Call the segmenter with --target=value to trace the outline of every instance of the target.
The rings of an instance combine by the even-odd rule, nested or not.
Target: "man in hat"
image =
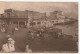
[[[15,42],[12,38],[8,38],[8,41],[9,43],[14,45],[15,43]]]

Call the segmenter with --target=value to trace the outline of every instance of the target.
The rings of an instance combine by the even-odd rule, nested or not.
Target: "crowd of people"
[[[15,40],[13,40],[12,35],[14,35],[16,30],[17,31],[20,29],[16,26],[10,25],[11,26],[6,26],[6,24],[2,24],[0,27],[0,32],[7,34],[9,35],[6,36],[7,42],[2,45],[2,50],[0,52],[4,52],[2,53],[7,52],[15,52],[16,51],[15,48],[16,48],[15,44]],[[29,45],[30,41],[26,46],[25,49],[26,47],[25,52],[31,53],[29,52],[33,52],[32,51],[30,48],[30,43]]]
[[[32,43],[34,40],[35,39],[44,40],[45,38],[45,34],[44,36],[45,33],[50,35],[54,38],[59,38],[63,39],[63,33],[61,32],[57,32],[52,30],[54,29],[49,30],[51,31],[43,29],[42,28],[38,30],[30,30],[26,33],[28,33],[26,37],[26,43],[25,52],[30,53],[32,52]],[[9,33],[10,34],[6,37],[7,39],[7,43],[3,44],[1,52],[15,52],[15,40],[12,40],[14,39],[10,36],[13,35],[14,35],[16,30],[20,30],[19,29],[18,27],[12,27],[14,26],[10,27],[11,29],[10,33],[8,30],[10,30],[3,24],[0,30],[0,31],[5,33]]]

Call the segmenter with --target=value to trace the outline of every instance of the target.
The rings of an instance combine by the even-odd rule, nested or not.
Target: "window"
[[[28,23],[28,21],[25,22]]]
[[[37,24],[41,24],[41,22],[37,22]]]
[[[31,25],[35,25],[37,23],[33,22],[31,23],[29,24]]]
[[[56,22],[58,22],[57,20]]]
[[[54,23],[54,21],[51,22]]]
[[[25,22],[19,22],[20,25],[25,25]]]
[[[13,24],[18,24],[18,22],[17,21],[13,21]]]

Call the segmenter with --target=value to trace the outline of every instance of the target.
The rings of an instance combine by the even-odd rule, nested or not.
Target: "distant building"
[[[4,13],[0,15],[1,16],[0,19],[3,20],[4,23],[6,23],[6,22],[10,24],[14,24],[20,26],[18,25],[23,25],[27,26],[31,25],[28,23],[34,20],[32,19],[39,18],[40,18],[44,16],[44,13],[42,13],[34,11],[30,11],[26,10],[27,11],[22,11],[10,9],[6,9],[5,11],[4,9]],[[29,21],[28,22],[28,20],[29,20]]]
[[[51,12],[49,17],[53,19],[53,21],[52,19],[53,24],[58,23],[63,23],[71,20],[69,18],[65,16],[63,11],[53,11],[55,12]]]
[[[33,27],[50,27],[54,25],[49,21],[51,20],[46,19],[45,21],[45,17],[44,17],[37,19],[33,19]]]
[[[30,11],[28,10],[22,11],[10,9],[6,9],[8,10],[4,10],[4,13],[0,15],[0,19],[4,22],[1,23],[6,23],[7,21],[7,24],[14,24],[18,26],[22,26],[33,27],[49,27],[54,26],[54,24],[58,23],[62,23],[66,22],[70,20],[68,17],[66,17],[62,11],[58,11],[50,12],[50,16],[47,16],[46,13],[42,13],[35,11]]]

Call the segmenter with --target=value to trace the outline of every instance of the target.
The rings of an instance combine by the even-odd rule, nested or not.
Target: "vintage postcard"
[[[0,53],[78,53],[78,2],[0,2]]]

